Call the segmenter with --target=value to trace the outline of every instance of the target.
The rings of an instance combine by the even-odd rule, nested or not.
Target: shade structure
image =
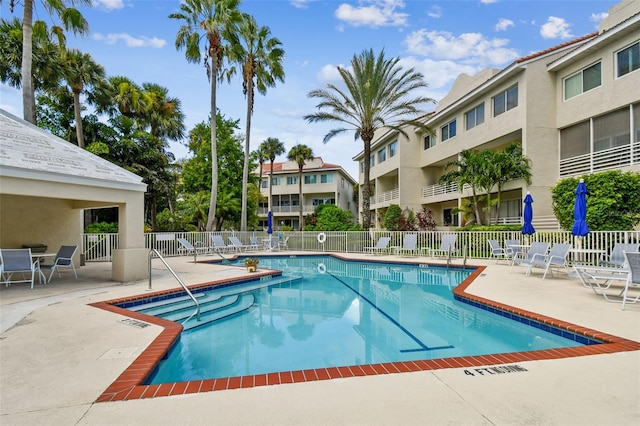
[[[583,179],[580,180],[575,192],[576,196],[574,207],[574,222],[571,233],[575,236],[586,236],[590,231],[586,221],[587,210],[586,195],[589,193]]]
[[[532,224],[533,214],[533,209],[532,205],[534,200],[528,191],[524,199],[523,227],[521,232],[525,235],[531,235],[536,232]]]
[[[273,215],[271,211],[268,212],[267,221],[267,232],[270,236],[273,232]]]

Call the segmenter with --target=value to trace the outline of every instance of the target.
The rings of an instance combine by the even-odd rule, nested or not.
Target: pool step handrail
[[[154,253],[162,262],[186,292],[188,296],[192,299],[196,307],[196,311],[194,313],[190,318],[196,315],[197,321],[200,321],[200,305],[198,301],[192,293],[184,283],[166,261],[162,255],[155,249],[151,249],[148,256],[148,271],[149,281],[148,290],[152,290],[152,261]]]

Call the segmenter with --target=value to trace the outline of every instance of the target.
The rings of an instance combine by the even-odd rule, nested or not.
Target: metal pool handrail
[[[196,311],[194,314],[199,322],[200,320],[200,304],[188,288],[175,272],[170,266],[159,252],[155,249],[151,249],[148,256],[148,261],[149,283],[148,290],[152,290],[152,258],[154,253],[162,262],[170,272],[176,279],[192,300],[196,307]],[[188,318],[190,319],[193,315]]]

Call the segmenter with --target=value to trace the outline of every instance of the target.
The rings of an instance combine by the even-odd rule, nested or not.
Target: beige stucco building
[[[120,282],[129,282],[146,278],[148,274],[148,249],[144,249],[144,196],[146,186],[140,177],[121,168],[0,109],[0,248],[20,248],[25,245],[45,244],[50,252],[55,253],[61,245],[78,245],[74,261],[75,265],[79,265],[82,251],[83,210],[91,208],[118,207],[119,215],[119,248],[113,251],[112,278]]]
[[[302,202],[299,196],[299,170],[298,165],[295,161],[273,162],[273,174],[271,174],[271,164],[265,163],[262,167],[262,180],[260,188],[264,201],[260,202],[259,213],[262,225],[266,227],[267,214],[271,209],[274,219],[274,225],[276,229],[286,225],[295,230],[299,230],[299,212],[302,207],[303,217],[313,212],[318,204],[333,204],[352,213],[354,218],[357,218],[357,204],[353,199],[355,181],[340,165],[325,163],[321,157],[315,157],[304,165],[302,173]],[[272,179],[272,200],[268,200],[270,179]],[[260,169],[253,171],[256,176],[260,176]]]
[[[640,1],[626,0],[611,8],[608,18],[601,22],[599,31],[519,59],[502,70],[487,69],[474,76],[459,75],[448,95],[440,101],[435,111],[421,119],[435,132],[431,135],[407,127],[407,136],[385,129],[376,133],[371,148],[370,180],[373,188],[370,204],[373,226],[380,229],[386,208],[393,203],[417,212],[424,206],[431,210],[439,227],[458,226],[463,215],[451,212],[472,194],[467,187],[460,192],[456,185],[444,185],[437,182],[447,164],[457,160],[462,150],[500,150],[515,141],[521,144],[523,154],[531,160],[532,184],[519,180],[509,181],[503,189],[498,217],[502,223],[520,223],[523,196],[530,191],[535,201],[534,226],[544,229],[558,227],[552,209],[551,189],[559,179],[613,169],[640,171]],[[353,158],[359,162],[359,184],[363,185],[363,151]]]

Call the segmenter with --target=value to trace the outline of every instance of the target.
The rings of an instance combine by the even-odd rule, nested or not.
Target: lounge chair
[[[208,247],[200,246],[195,246],[184,238],[177,238],[177,240],[180,245],[178,248],[178,254],[183,255],[191,255],[195,253],[198,254],[204,254],[209,251]],[[196,243],[197,244],[200,242]]]
[[[29,249],[0,249],[0,275],[7,288],[12,283],[16,283],[29,282],[31,285],[31,289],[33,289],[36,270],[36,262],[32,259],[31,250]],[[21,280],[13,277],[17,274],[21,274]]]
[[[626,262],[630,272],[623,291],[622,310],[624,310],[626,303],[637,303],[640,299],[640,294],[636,295],[636,297],[632,299],[629,297],[628,292],[630,286],[640,286],[640,252],[625,252],[624,255],[626,259]]]
[[[523,248],[522,243],[518,240],[513,240],[505,239],[505,255],[511,262],[516,255],[522,256]]]
[[[66,246],[62,245],[55,257],[53,264],[50,265],[46,264],[40,264],[39,266],[40,270],[46,269],[50,269],[50,273],[47,282],[50,282],[53,275],[56,270],[60,278],[60,269],[67,268],[72,269],[75,277],[77,279],[77,274],[73,260],[74,255],[77,250],[78,246]]]
[[[289,236],[284,237],[283,235],[283,237],[279,237],[278,242],[278,250],[283,249],[288,249],[288,244]]]
[[[223,237],[220,235],[211,235],[211,240],[212,246],[211,248],[213,251],[220,252],[236,250],[236,249],[233,244],[227,245],[224,241]]]
[[[243,250],[247,250],[252,246],[243,244],[238,237],[233,236],[229,236],[229,240],[234,247],[236,251],[242,252]]]
[[[622,284],[627,282],[630,271],[626,268],[575,264],[573,266],[574,273],[579,279],[584,286],[593,290],[595,294],[602,295],[608,302],[620,302],[620,298],[624,292],[624,287],[617,295],[612,295],[607,292],[614,284],[618,283]]]
[[[449,256],[451,254],[457,253],[456,244],[457,238],[457,234],[443,234],[440,246],[438,249],[428,248],[423,248],[423,250],[428,250],[428,257],[434,257],[438,254]]]
[[[561,269],[560,268],[568,269],[568,256],[571,249],[571,244],[565,243],[556,243],[551,248],[548,254],[544,254],[538,253],[533,255],[527,265],[527,271],[526,276],[530,275],[531,271],[534,267],[544,268],[543,280],[546,278],[547,273],[550,273],[553,277],[553,268]]]
[[[512,258],[512,262],[510,272],[513,270],[513,266],[528,266],[534,256],[545,256],[549,248],[550,243],[546,242],[533,242],[529,247],[526,253],[525,252],[521,252],[517,254]]]
[[[394,253],[397,255],[404,255],[402,254],[415,255],[417,248],[417,234],[405,234],[403,238],[403,245],[394,247]]]
[[[250,244],[248,249],[246,250],[257,251],[260,249],[260,243],[257,237],[250,237]]]
[[[375,246],[365,247],[363,249],[365,253],[368,252],[371,254],[376,253],[381,253],[388,250],[388,246],[391,240],[391,237],[380,237],[377,242]]]
[[[497,240],[488,239],[488,242],[490,246],[491,252],[491,256],[495,258],[497,263],[500,259],[508,260],[509,258],[506,251],[500,244]]]
[[[616,267],[624,267],[626,260],[624,254],[626,252],[636,252],[640,251],[640,244],[634,244],[616,243],[613,248],[609,256],[604,255],[600,257],[599,261],[599,265],[605,266]]]

